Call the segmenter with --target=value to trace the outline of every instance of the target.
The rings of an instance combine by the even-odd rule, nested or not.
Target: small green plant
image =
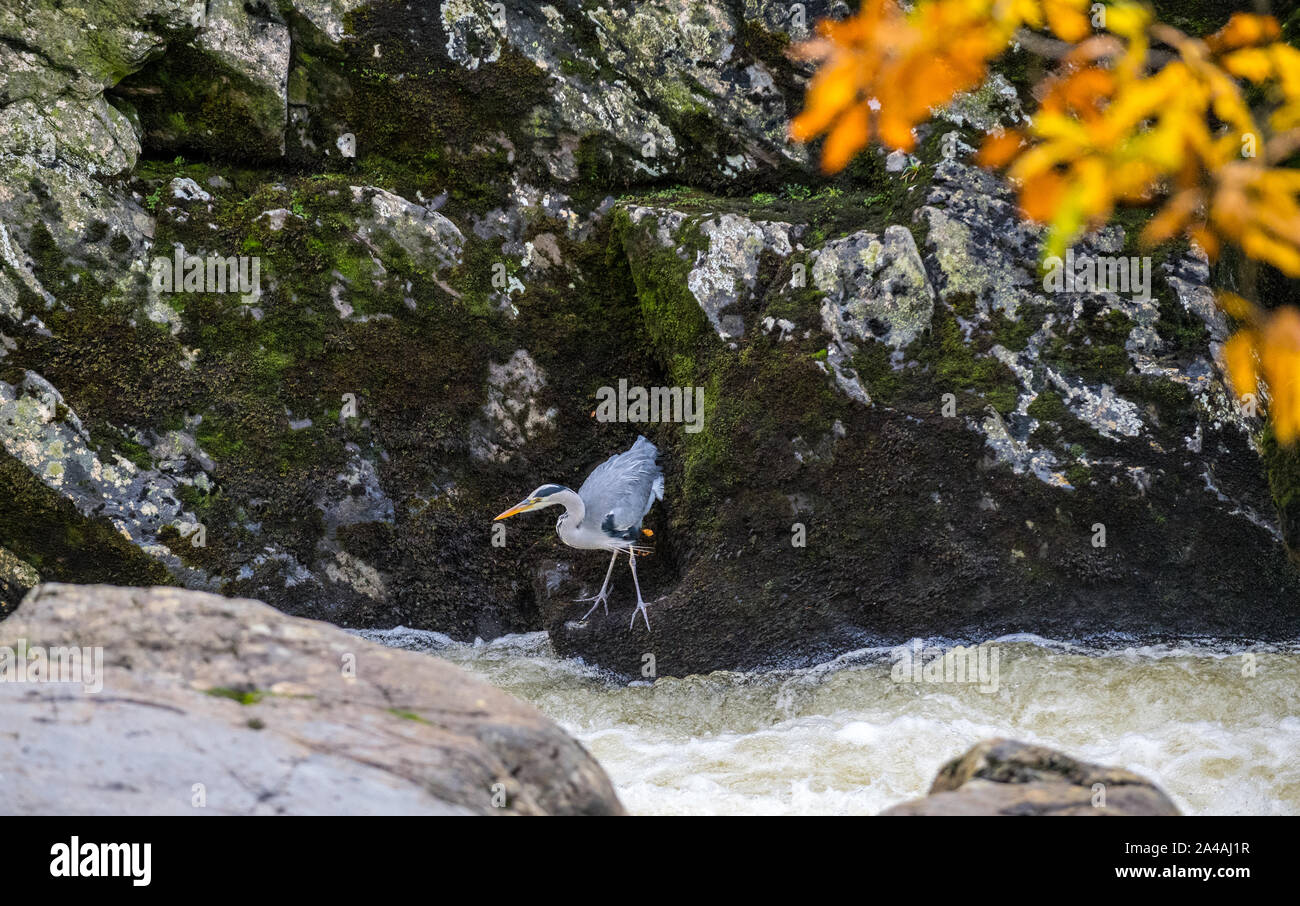
[[[207,690],[206,694],[215,697],[228,698],[242,705],[252,705],[260,702],[266,693],[260,690],[243,690],[227,687],[215,687]]]

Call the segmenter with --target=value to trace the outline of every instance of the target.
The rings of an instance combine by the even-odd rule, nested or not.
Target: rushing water
[[[1197,644],[1091,650],[1026,636],[997,640],[997,691],[982,691],[979,683],[897,682],[899,649],[865,649],[809,669],[763,673],[724,672],[626,685],[581,662],[556,658],[543,632],[475,644],[454,643],[439,634],[401,629],[361,633],[389,645],[422,650],[454,662],[506,691],[529,701],[581,740],[608,772],[629,812],[644,814],[869,814],[926,792],[939,766],[982,738],[1004,736],[1055,747],[1084,760],[1127,768],[1157,782],[1187,814],[1300,814],[1300,652],[1253,647],[1251,655],[1223,646]]]

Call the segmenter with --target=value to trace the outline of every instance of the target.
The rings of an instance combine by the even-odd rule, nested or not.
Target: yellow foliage
[[[1300,51],[1280,41],[1279,23],[1269,16],[1235,13],[1220,31],[1199,41],[1156,21],[1144,3],[1116,0],[1105,6],[1105,30],[1093,31],[1092,0],[916,0],[907,11],[895,0],[863,0],[858,14],[842,22],[821,22],[817,38],[799,47],[800,54],[821,64],[808,89],[806,108],[791,123],[791,137],[802,142],[824,135],[822,167],[836,173],[873,140],[902,151],[915,147],[915,127],[960,92],[974,89],[986,78],[990,61],[1004,51],[1019,29],[1046,29],[1068,45],[1057,69],[1035,92],[1042,102],[1026,129],[988,135],[976,159],[984,166],[1007,169],[1026,217],[1048,225],[1044,255],[1059,255],[1082,232],[1104,226],[1120,204],[1159,204],[1142,237],[1148,244],[1186,235],[1214,258],[1226,242],[1292,276],[1300,276],[1300,172],[1280,164],[1300,148]],[[1239,394],[1254,393],[1264,384],[1279,439],[1288,443],[1300,433],[1300,313],[1286,308],[1265,316],[1251,308],[1248,326],[1230,339],[1224,350],[1229,379]],[[1262,122],[1245,98],[1250,85],[1267,99]]]
[[[842,22],[824,21],[818,27],[819,37],[800,46],[799,55],[822,63],[808,89],[805,110],[791,122],[791,136],[801,142],[828,135],[821,165],[828,172],[836,172],[873,139],[895,149],[911,150],[915,143],[914,126],[930,117],[933,108],[948,102],[957,93],[975,88],[986,78],[988,61],[1004,50],[1017,27],[1047,24],[1072,40],[1086,33],[1088,0],[975,0],[919,2],[907,13],[893,0],[864,0],[857,15]]]
[[[1258,396],[1261,390],[1261,380],[1267,393],[1270,417],[1279,443],[1292,444],[1300,435],[1300,313],[1294,307],[1283,307],[1267,313],[1258,312],[1254,315],[1255,325],[1241,329],[1225,342],[1223,350],[1227,374],[1233,389],[1242,400]]]

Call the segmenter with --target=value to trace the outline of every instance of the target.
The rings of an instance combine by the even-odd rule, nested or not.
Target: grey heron
[[[556,522],[556,531],[563,542],[572,548],[611,550],[612,556],[599,594],[580,600],[595,602],[582,619],[586,619],[600,605],[608,615],[607,596],[615,563],[620,553],[627,552],[638,600],[629,627],[633,627],[638,611],[643,616],[648,631],[650,627],[635,568],[635,554],[648,549],[637,543],[642,535],[642,521],[656,500],[663,500],[664,481],[662,470],[656,462],[658,449],[642,435],[629,450],[612,456],[593,470],[577,492],[559,484],[542,484],[518,504],[495,517],[494,522],[524,512],[559,505],[566,509]]]

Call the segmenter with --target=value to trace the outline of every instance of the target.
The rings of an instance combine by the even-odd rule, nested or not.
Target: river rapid
[[[441,657],[532,703],[581,741],[606,769],[628,811],[639,814],[870,814],[925,793],[940,766],[982,738],[1004,736],[1057,748],[1084,760],[1128,769],[1157,782],[1186,814],[1300,814],[1300,650],[1258,646],[1243,648],[1211,643],[1126,647],[1121,639],[1096,648],[1020,635],[986,644],[983,674],[973,659],[964,682],[954,669],[924,671],[951,644],[915,642],[902,648],[865,648],[811,668],[760,673],[729,672],[627,683],[580,662],[556,657],[544,633],[509,636],[486,643],[457,643],[440,634],[400,628],[358,633],[372,640]]]

